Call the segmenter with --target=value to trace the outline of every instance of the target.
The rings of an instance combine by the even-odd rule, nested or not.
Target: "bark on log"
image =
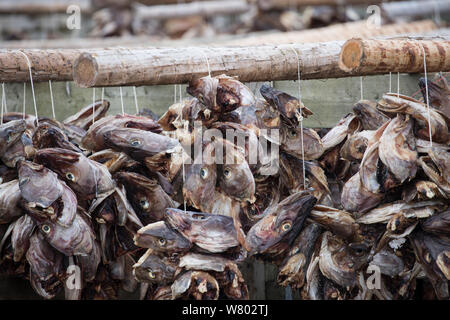
[[[81,10],[81,12],[89,12],[91,8],[89,0],[22,0],[6,1],[2,0],[0,3],[0,13],[5,13],[10,14],[14,13],[29,14],[61,13],[66,13],[67,8],[72,5],[78,6]]]
[[[344,53],[345,58],[342,64],[349,67],[345,70],[340,68],[339,61],[343,42],[333,42],[272,46],[207,48],[153,49],[119,49],[99,50],[96,54],[82,53],[74,65],[74,82],[82,87],[177,84],[185,83],[208,74],[208,61],[212,76],[224,73],[230,76],[237,76],[239,80],[244,82],[282,80],[293,80],[298,79],[296,51],[300,59],[301,79],[338,78],[342,77],[380,74],[390,72],[400,72],[413,73],[423,71],[423,55],[418,51],[422,43],[427,53],[427,68],[429,72],[450,71],[450,41],[412,40],[362,40],[361,51],[352,52],[348,55]],[[353,66],[359,67],[354,55],[364,62],[363,67],[351,72]],[[382,58],[385,54],[389,59]],[[357,40],[351,43],[360,43]],[[382,62],[389,66],[383,66]]]
[[[220,1],[208,1],[163,5],[152,6],[136,5],[134,7],[135,18],[145,20],[160,20],[174,18],[179,18],[191,16],[202,16],[207,17],[222,14],[239,14],[247,12],[250,7],[246,1],[238,0],[226,1],[228,2]]]
[[[321,42],[343,40],[347,40],[355,37],[366,38],[404,34],[415,34],[422,33],[438,29],[435,23],[429,20],[413,22],[383,25],[376,29],[372,25],[368,25],[366,21],[359,21],[333,25],[325,27],[301,31],[269,34],[263,37],[259,36],[248,37],[225,42],[224,45],[243,45],[248,46],[253,45],[276,44],[290,43]]]
[[[381,4],[381,9],[384,16],[393,21],[399,17],[419,17],[428,16],[434,14],[438,11],[442,14],[450,12],[450,0],[430,0],[428,1],[406,1],[386,3]]]
[[[415,40],[407,39],[385,40],[371,40],[351,39],[344,44],[341,51],[339,59],[339,67],[350,75],[380,74],[390,72],[402,72],[415,73],[424,71],[424,50],[426,60],[427,72],[450,71],[450,41],[446,40]]]
[[[49,81],[47,80],[61,81],[72,80],[72,75],[73,63],[82,51],[79,50],[22,50],[30,60],[33,78],[33,81]],[[0,82],[25,82],[30,80],[27,60],[19,50],[0,50]]]

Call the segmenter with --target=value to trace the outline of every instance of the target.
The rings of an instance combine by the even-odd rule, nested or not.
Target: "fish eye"
[[[431,263],[432,259],[430,254],[428,251],[425,255],[425,259],[427,263]]]
[[[141,145],[141,141],[139,140],[133,140],[130,142],[131,146],[137,146]]]
[[[292,226],[292,223],[290,222],[284,222],[281,226],[281,230],[284,232],[290,230]]]
[[[151,269],[148,269],[148,275],[150,279],[155,279],[156,277],[156,276]]]
[[[12,139],[12,133],[11,131],[7,131],[6,137],[6,141],[9,143]]]
[[[291,128],[288,132],[289,136],[292,137],[296,137],[297,135],[297,134],[296,130],[292,129]]]
[[[229,168],[225,168],[223,172],[223,173],[226,179],[227,177],[227,179],[231,178],[232,174],[231,170]]]
[[[45,233],[47,234],[50,233],[51,229],[52,228],[48,225],[44,224],[43,226],[42,224],[41,230]]]
[[[150,208],[149,207],[149,201],[148,203],[147,199],[143,198],[145,199],[141,199],[139,203],[141,207],[141,208],[146,209]]]
[[[166,239],[162,238],[159,238],[158,241],[159,245],[164,246],[166,243]]]
[[[193,218],[197,220],[201,220],[205,219],[205,216],[201,214],[193,214],[192,217]]]
[[[66,178],[71,181],[75,181],[75,175],[74,177],[73,173],[69,172],[67,173],[66,174]]]
[[[201,168],[200,172],[200,176],[204,179],[206,179],[208,176],[208,169],[206,168]]]

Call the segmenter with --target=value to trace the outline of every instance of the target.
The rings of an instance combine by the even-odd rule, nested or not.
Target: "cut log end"
[[[364,52],[362,42],[360,39],[352,39],[345,42],[342,48],[339,59],[339,66],[342,70],[347,72],[351,72],[357,69],[361,64]]]
[[[95,59],[91,54],[87,53],[82,53],[77,59],[74,64],[73,71],[73,79],[77,85],[84,88],[93,87],[95,84],[98,73],[98,67],[97,63]]]

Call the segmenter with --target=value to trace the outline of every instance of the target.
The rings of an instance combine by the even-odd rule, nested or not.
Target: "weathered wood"
[[[242,0],[233,0],[225,2],[221,1],[206,1],[186,3],[149,6],[138,4],[134,5],[134,11],[135,19],[140,20],[159,20],[175,18],[181,18],[191,16],[201,16],[208,17],[223,14],[241,14],[247,12],[250,8],[247,2]]]
[[[56,50],[31,50],[0,50],[0,82],[25,82],[30,80],[28,64],[26,58],[23,54],[24,52],[30,61],[32,70],[33,80],[37,82],[50,80],[59,81],[72,80],[72,70],[73,62],[79,55],[81,51],[76,49]]]
[[[0,13],[6,13],[10,14],[15,13],[34,14],[53,13],[66,13],[67,8],[71,5],[75,5],[79,7],[82,12],[89,12],[91,8],[89,0],[20,0],[8,1],[2,0],[0,3]]]
[[[416,60],[410,68],[412,61],[406,60],[409,48],[416,50],[422,43],[429,52],[427,58],[429,72],[446,71],[450,68],[449,64],[450,42],[443,40],[436,41],[426,40],[376,40],[379,45],[378,51],[384,50],[392,56],[392,60],[399,63],[390,63],[388,67],[366,68],[349,73],[350,69],[341,69],[338,63],[342,44],[340,41],[332,42],[251,47],[169,48],[141,49],[111,49],[99,50],[92,54],[88,52],[81,54],[74,64],[74,80],[80,87],[90,87],[140,85],[173,84],[187,83],[197,78],[207,75],[209,69],[212,75],[225,73],[230,76],[236,76],[242,82],[284,80],[294,80],[298,78],[298,61],[300,61],[301,79],[341,78],[339,77],[379,74],[390,72],[401,72],[410,73],[419,72],[423,66],[423,62]],[[396,56],[394,48],[401,49],[398,43],[403,43],[403,53]],[[445,50],[441,54],[438,49]],[[343,64],[347,63],[346,59]]]
[[[431,15],[438,11],[443,14],[450,12],[450,0],[430,0],[428,1],[405,1],[386,3],[381,4],[381,9],[384,16],[392,20],[399,17],[422,17]]]
[[[297,31],[281,33],[276,33],[263,36],[256,36],[228,41],[223,44],[228,45],[243,45],[248,46],[253,45],[276,44],[295,43],[316,42],[319,40],[323,42],[327,41],[346,40],[356,37],[363,38],[368,38],[380,36],[386,36],[402,34],[419,34],[438,29],[435,23],[430,20],[425,20],[408,23],[400,23],[384,25],[377,28],[365,21],[350,22],[341,24],[337,24],[325,27],[301,31]]]
[[[208,64],[212,75],[225,73],[231,76],[237,76],[242,82],[274,80],[288,80],[297,79],[297,53],[301,58],[302,79],[339,77],[346,74],[337,65],[338,58],[342,42],[329,42],[312,44],[250,47],[204,48],[200,47],[184,48],[126,49],[106,49],[102,51],[97,51],[95,55],[87,52],[81,54],[74,64],[74,80],[80,87],[139,85],[172,84],[186,83],[194,79],[208,74]]]
[[[331,6],[349,5],[364,4],[368,5],[373,4],[377,4],[383,2],[383,0],[253,0],[249,2],[257,3],[258,7],[263,10],[284,9],[289,9],[293,7],[314,6],[326,5]]]
[[[450,71],[450,41],[446,40],[415,40],[407,39],[385,40],[371,40],[351,39],[344,44],[339,58],[339,67],[350,75],[382,74],[388,72],[407,72],[412,73],[424,71],[424,55],[425,53],[427,72]]]

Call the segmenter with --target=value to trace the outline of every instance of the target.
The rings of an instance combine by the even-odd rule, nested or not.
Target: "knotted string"
[[[424,61],[424,67],[425,83],[425,87],[426,91],[425,98],[427,107],[428,119],[429,132],[430,148],[432,147],[432,137],[431,122],[431,118],[429,102],[429,96],[427,75],[426,58],[426,53],[423,44],[420,43],[422,49]]]
[[[24,82],[23,91],[23,119],[25,119],[26,111],[26,82]]]
[[[122,88],[120,85],[119,89],[120,87],[120,97],[121,103],[122,115],[125,115],[124,108],[123,97]]]
[[[92,124],[96,123],[95,122],[95,97],[96,99],[95,87],[93,87],[93,95],[92,110]]]
[[[303,184],[304,189],[306,189],[306,178],[305,167],[304,146],[303,125],[303,118],[301,108],[300,111],[296,110],[296,115],[300,124],[301,136],[302,161]],[[299,104],[301,107],[301,85],[300,81],[301,81],[300,60],[299,56],[293,45],[292,44],[291,48],[294,53],[295,53],[297,61],[297,65],[298,85],[298,96]]]
[[[20,51],[17,52],[21,53],[24,56],[27,61],[29,72],[33,99],[36,122],[37,126],[39,124],[38,117],[37,107],[35,95],[33,79],[32,76],[31,63],[28,57],[24,52]]]
[[[133,90],[135,103],[136,109],[136,116],[139,112],[139,108],[138,103],[136,90],[136,86],[133,86]]]
[[[49,82],[49,86],[51,102],[52,111],[53,119],[56,119],[55,112],[54,102],[52,88],[52,83],[50,79]]]

